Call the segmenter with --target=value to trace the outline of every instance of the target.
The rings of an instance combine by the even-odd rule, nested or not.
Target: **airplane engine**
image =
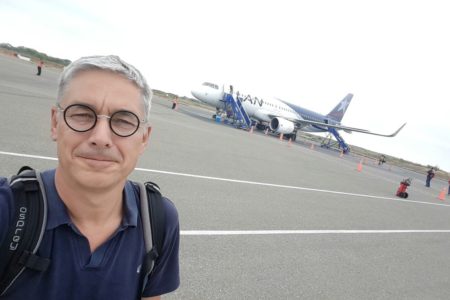
[[[294,132],[295,128],[295,127],[294,123],[288,120],[282,118],[278,118],[276,117],[271,120],[269,125],[271,130],[279,134],[290,134]]]

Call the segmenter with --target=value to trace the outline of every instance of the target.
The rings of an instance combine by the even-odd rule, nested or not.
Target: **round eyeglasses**
[[[95,111],[89,106],[81,104],[73,104],[63,109],[58,103],[57,108],[59,111],[63,112],[64,120],[68,127],[77,132],[85,132],[94,128],[99,117],[101,117],[109,119],[109,126],[113,133],[121,137],[127,137],[133,135],[145,121],[141,121],[137,115],[129,111],[122,110],[114,112],[111,116],[103,115],[97,115]]]

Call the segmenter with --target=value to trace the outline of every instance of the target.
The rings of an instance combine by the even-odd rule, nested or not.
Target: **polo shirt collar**
[[[41,173],[46,193],[48,207],[47,211],[48,211],[46,230],[50,230],[64,224],[71,225],[72,221],[69,216],[66,206],[59,196],[56,189],[55,182],[55,168]],[[139,195],[131,182],[127,181],[123,192],[124,200],[124,216],[123,216],[121,228],[132,226],[137,226],[138,216],[138,212],[137,199],[139,199]]]

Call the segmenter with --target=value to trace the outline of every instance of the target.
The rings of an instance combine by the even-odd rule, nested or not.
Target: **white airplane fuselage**
[[[233,91],[232,85],[226,93],[224,87],[213,83],[206,82],[191,91],[192,95],[197,99],[216,108],[218,113],[223,112],[227,109],[225,99],[230,100],[229,94],[235,99],[239,99],[249,118],[258,121],[260,126],[256,126],[261,129],[266,127],[266,122],[273,132],[284,135],[295,140],[297,130],[312,132],[328,132],[333,134],[339,142],[344,151],[348,151],[348,147],[336,130],[343,130],[348,133],[355,132],[386,137],[395,137],[402,129],[407,124],[405,123],[391,134],[387,134],[372,132],[366,129],[341,125],[341,121],[353,97],[351,93],[347,94],[326,116],[291,103],[286,102],[275,98],[259,98]]]
[[[319,122],[326,122],[330,124],[338,124],[340,123],[325,116],[305,109],[299,108],[296,111],[291,107],[285,103],[275,98],[266,98],[264,99],[234,92],[233,97],[241,100],[243,106],[250,118],[251,118],[261,123],[271,123],[274,118],[278,118],[282,122],[286,123],[304,120],[311,120]],[[206,82],[191,91],[192,95],[197,99],[205,103],[214,107],[219,111],[223,111],[226,109],[225,105],[224,96],[225,92],[223,86]],[[319,126],[307,125],[301,127],[301,130],[311,132],[325,132],[328,130]],[[295,125],[286,124],[293,130],[283,131],[280,129],[279,133],[283,133],[287,134],[295,132]]]

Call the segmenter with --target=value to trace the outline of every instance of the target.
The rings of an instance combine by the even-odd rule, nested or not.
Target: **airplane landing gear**
[[[260,123],[256,123],[256,129],[261,130],[266,130],[266,128],[269,127],[265,125]]]
[[[291,139],[291,141],[295,141],[297,136],[297,132],[296,131],[290,134],[286,134],[285,133],[284,138],[288,140]]]

